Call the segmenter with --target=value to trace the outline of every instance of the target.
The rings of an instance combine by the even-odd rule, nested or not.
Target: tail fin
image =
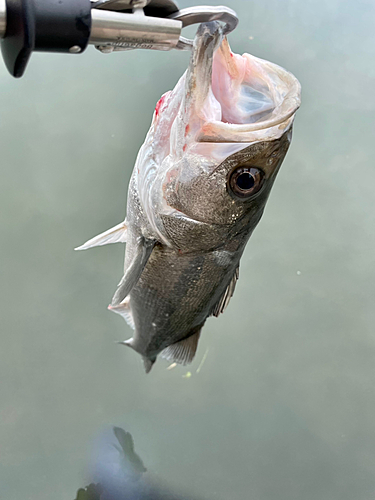
[[[151,371],[152,367],[156,360],[156,357],[155,357],[151,359],[145,356],[142,356],[143,362],[144,362],[144,366],[146,374],[147,374]]]
[[[152,368],[152,367],[156,360],[156,356],[150,358],[146,356],[142,355],[142,357],[146,374],[150,372]],[[123,341],[117,342],[120,344],[130,347],[137,352],[138,352],[135,347],[135,341],[133,337],[125,341]]]

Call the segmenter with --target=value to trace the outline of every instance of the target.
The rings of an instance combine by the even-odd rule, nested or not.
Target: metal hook
[[[195,24],[199,24],[203,22],[218,21],[224,22],[225,26],[223,30],[223,35],[226,35],[233,31],[237,26],[239,21],[235,11],[225,6],[197,6],[183,9],[167,17],[170,19],[178,20],[182,22],[183,28]],[[184,50],[191,50],[194,41],[181,36],[180,39],[175,49]]]

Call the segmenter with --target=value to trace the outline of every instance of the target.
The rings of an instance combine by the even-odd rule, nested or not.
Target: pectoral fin
[[[125,273],[119,284],[117,289],[113,297],[111,305],[114,306],[118,306],[127,296],[140,277],[144,269],[151,254],[156,241],[154,240],[147,240],[142,237],[139,237],[134,254],[134,258],[127,268]]]
[[[85,243],[74,250],[85,250],[96,246],[100,246],[113,243],[121,242],[126,243],[126,238],[127,228],[125,221],[104,232],[89,240]]]
[[[235,271],[233,276],[229,284],[215,305],[210,315],[217,317],[224,312],[230,301],[230,300],[234,293],[235,287],[239,277],[239,265]]]

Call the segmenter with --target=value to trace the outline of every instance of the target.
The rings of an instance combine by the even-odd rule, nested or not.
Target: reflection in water
[[[94,450],[91,466],[91,477],[93,482],[85,488],[79,489],[75,500],[187,500],[187,498],[167,492],[161,487],[143,478],[143,474],[147,471],[141,459],[134,450],[134,442],[131,434],[118,427],[114,427],[101,435]]]
[[[101,500],[101,495],[103,491],[100,485],[98,484],[90,484],[88,487],[79,489],[75,500]]]

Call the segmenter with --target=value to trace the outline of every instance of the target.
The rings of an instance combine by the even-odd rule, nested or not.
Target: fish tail
[[[156,356],[152,357],[151,358],[144,355],[142,355],[142,357],[146,374],[150,372],[152,367],[156,360]],[[133,337],[125,341],[123,341],[117,342],[120,344],[130,347],[137,352],[139,352],[136,348],[135,344],[135,340]]]
[[[144,366],[146,374],[150,372],[154,363],[155,363],[156,359],[156,357],[155,357],[151,359],[145,356],[142,356],[143,362],[144,362]]]

